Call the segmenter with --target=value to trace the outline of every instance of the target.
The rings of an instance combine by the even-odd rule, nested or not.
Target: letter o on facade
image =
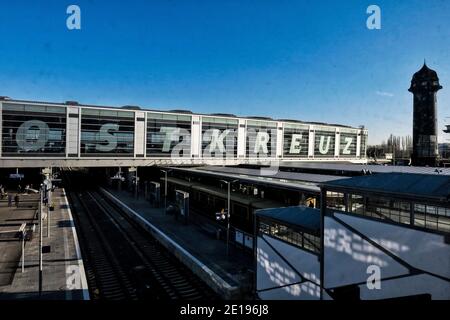
[[[44,122],[39,120],[30,120],[23,123],[18,129],[16,133],[16,142],[19,148],[24,151],[37,151],[45,147],[48,140],[49,134],[49,129],[48,125]]]

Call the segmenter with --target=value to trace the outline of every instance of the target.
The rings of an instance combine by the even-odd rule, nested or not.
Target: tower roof
[[[413,81],[416,80],[436,80],[438,81],[439,79],[436,72],[428,67],[424,61],[424,64],[420,70],[416,72],[413,76]]]
[[[408,91],[412,92],[416,92],[422,90],[428,90],[437,91],[443,88],[439,83],[439,79],[436,72],[428,67],[425,62],[421,69],[414,74],[411,81],[411,85]]]

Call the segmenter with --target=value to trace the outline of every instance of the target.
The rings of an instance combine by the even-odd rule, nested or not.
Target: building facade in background
[[[15,100],[4,98],[0,100],[0,164],[5,167],[84,166],[113,166],[175,164],[242,164],[263,161],[332,161],[362,163],[366,163],[367,129],[341,125],[318,123],[311,123],[295,120],[280,120],[258,117],[249,117],[243,118],[228,114],[197,114],[183,110],[161,111],[149,110],[127,106],[120,108],[83,105],[74,102],[54,103]]]

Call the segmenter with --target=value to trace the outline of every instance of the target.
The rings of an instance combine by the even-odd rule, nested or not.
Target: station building
[[[174,164],[222,164],[233,165],[264,161],[328,161],[362,163],[366,162],[367,129],[341,125],[305,122],[296,120],[282,120],[259,117],[239,117],[228,114],[197,114],[183,110],[160,111],[143,109],[133,106],[125,106],[120,108],[83,105],[73,101],[58,103],[14,100],[6,97],[0,97],[0,161],[1,167],[102,167],[163,165]]]
[[[119,108],[84,105],[75,102],[55,103],[14,100],[3,97],[0,101],[0,168],[90,167],[97,175],[100,171],[110,183],[125,187],[148,198],[150,205],[162,199],[167,188],[168,205],[177,204],[177,195],[182,193],[188,201],[190,221],[197,223],[215,239],[225,240],[226,221],[217,219],[217,213],[223,212],[230,201],[231,243],[254,258],[254,293],[258,299],[383,299],[405,297],[450,299],[450,168],[374,166],[366,164],[367,129],[348,126],[254,117],[238,117],[227,114],[195,114],[184,110],[159,111],[130,106]],[[380,277],[374,286],[381,284],[381,289],[368,287],[368,278],[379,271]],[[125,180],[115,179],[118,168],[124,168]],[[231,185],[230,200],[227,193],[227,184]]]

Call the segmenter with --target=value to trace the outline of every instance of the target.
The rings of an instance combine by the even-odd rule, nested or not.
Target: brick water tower
[[[413,143],[412,166],[437,166],[439,158],[438,146],[437,135],[438,137],[437,118],[437,93],[442,87],[439,83],[439,79],[436,72],[432,70],[424,63],[423,67],[417,72],[413,76],[409,90],[414,95],[413,110]]]

